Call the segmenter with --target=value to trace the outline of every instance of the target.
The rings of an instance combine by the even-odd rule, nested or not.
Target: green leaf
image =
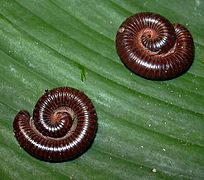
[[[23,0],[19,1],[11,0],[0,0],[0,107],[0,179],[144,179],[204,179],[204,173],[204,44],[204,2],[199,0],[190,1],[156,0],[138,1],[124,0],[91,0],[87,1],[77,0],[62,1],[58,0]],[[43,93],[45,89],[51,89],[60,86],[70,86],[84,91],[92,100],[97,110],[99,127],[95,141],[90,149],[76,160],[63,163],[48,163],[40,161],[32,157],[19,147],[18,143],[13,135],[12,123],[17,112],[21,109],[27,109],[31,112],[38,99]],[[193,65],[187,73],[180,77],[169,81],[157,82],[144,79],[132,73],[121,63],[115,49],[115,36],[118,28],[125,18],[131,15],[143,11],[149,11],[159,13],[173,22],[184,24],[192,33],[194,39],[196,53]]]

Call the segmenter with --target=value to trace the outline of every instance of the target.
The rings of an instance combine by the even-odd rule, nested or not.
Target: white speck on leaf
[[[154,167],[152,170],[153,173],[156,173],[157,171]]]
[[[10,66],[10,70],[12,73],[16,73],[16,69],[14,67]]]

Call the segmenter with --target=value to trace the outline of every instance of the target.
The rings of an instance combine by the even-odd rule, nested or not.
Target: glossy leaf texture
[[[1,159],[0,170],[1,179],[204,179],[204,173],[204,44],[204,2],[200,0],[190,1],[156,0],[138,1],[124,0],[105,0],[101,1],[93,0],[86,1],[78,0],[44,0],[40,1],[30,0],[0,0],[0,131],[0,155]],[[99,126],[95,141],[90,149],[76,160],[62,163],[48,163],[40,161],[32,157],[19,147],[18,143],[13,135],[12,124],[16,113],[21,109],[27,109],[32,113],[35,104],[44,91],[58,86],[70,86],[85,92],[92,100],[96,108]],[[158,13],[164,16],[172,22],[184,24],[191,32],[195,43],[195,57],[193,65],[187,73],[180,77],[169,81],[160,82],[147,80],[132,73],[122,64],[115,50],[115,36],[118,28],[125,18],[133,14],[146,11]]]

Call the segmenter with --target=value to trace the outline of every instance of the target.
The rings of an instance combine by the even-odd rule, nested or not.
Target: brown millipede
[[[35,157],[42,160],[52,162],[60,162],[64,161],[71,160],[79,156],[88,149],[93,142],[97,129],[97,117],[95,109],[90,99],[82,92],[76,89],[68,87],[59,87],[61,88],[56,88],[49,91],[47,90],[40,98],[35,106],[33,113],[33,117],[30,116],[29,112],[25,110],[21,110],[16,116],[14,120],[13,127],[14,134],[20,145],[22,147],[30,154]]]
[[[172,24],[165,18],[158,14],[145,12],[147,13],[139,13],[132,16],[126,19],[119,28],[116,37],[116,46],[117,52],[119,56],[122,61],[130,70],[139,75],[145,78],[155,80],[165,80],[172,79],[181,75],[189,69],[192,64],[194,57],[194,44],[193,39],[189,31],[183,26],[179,24]]]

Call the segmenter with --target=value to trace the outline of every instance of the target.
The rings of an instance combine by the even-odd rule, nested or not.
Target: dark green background
[[[55,0],[51,1],[45,0],[0,0],[0,131],[0,179],[144,179],[204,179],[204,173],[204,49],[204,1],[182,0],[177,1],[171,0],[133,0]],[[21,109],[26,109],[31,112],[36,102],[46,89],[50,89],[59,86],[69,86],[77,88],[85,92],[92,100],[97,110],[99,129],[94,143],[90,150],[74,161],[56,164],[52,164],[40,161],[32,157],[20,148],[12,133],[12,124],[16,113]],[[115,36],[118,28],[125,18],[140,11],[149,11],[159,13],[167,18],[172,22],[178,22],[186,26],[192,33],[195,44],[195,58],[192,67],[185,75],[173,80],[162,82],[149,81],[132,74],[120,61],[115,50]],[[156,172],[151,171],[156,168]]]

